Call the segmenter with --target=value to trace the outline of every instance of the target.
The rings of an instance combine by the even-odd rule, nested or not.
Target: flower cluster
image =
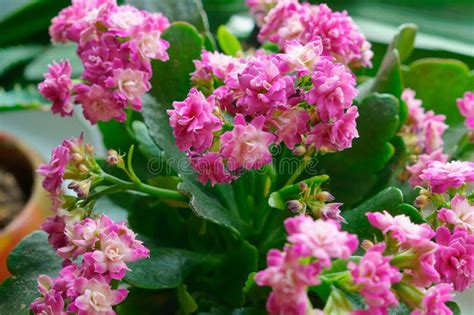
[[[288,242],[283,251],[273,249],[268,252],[267,259],[267,268],[257,273],[255,277],[256,283],[261,286],[272,286],[272,292],[267,301],[267,310],[272,314],[306,314],[310,306],[307,294],[307,288],[320,283],[319,276],[324,268],[330,268],[332,258],[348,259],[356,249],[358,245],[357,237],[346,232],[341,232],[338,224],[333,221],[314,220],[307,216],[299,215],[285,220],[285,228],[288,234]]]
[[[408,105],[408,117],[406,122],[400,131],[400,134],[403,138],[406,144],[409,158],[407,170],[410,174],[409,182],[413,187],[421,184],[422,180],[419,177],[422,170],[426,168],[428,164],[434,161],[446,162],[448,157],[443,152],[443,136],[444,132],[448,127],[444,122],[446,118],[444,115],[437,115],[432,111],[425,111],[422,106],[422,101],[415,98],[415,92],[410,89],[405,89],[402,94],[401,98]]]
[[[321,38],[323,45],[323,55],[335,57],[341,64],[357,67],[370,67],[373,54],[370,49],[371,45],[360,32],[357,26],[345,11],[341,12],[333,12],[326,4],[312,5],[307,3],[301,4],[296,0],[281,0],[277,1],[247,1],[251,10],[256,16],[257,22],[261,27],[258,37],[261,42],[268,41],[278,44],[281,49],[285,49],[287,42],[291,40],[295,40],[304,45]],[[267,9],[273,6],[271,10]],[[267,12],[266,16],[262,17]]]
[[[99,179],[93,176],[93,172],[98,172],[100,169],[93,156],[93,147],[89,144],[85,144],[82,135],[78,138],[65,139],[62,144],[53,149],[49,163],[41,165],[37,172],[44,177],[42,184],[45,190],[49,192],[53,203],[53,209],[57,209],[61,205],[63,192],[61,187],[65,179],[72,180],[68,187],[76,192],[79,197],[86,197],[92,184]]]
[[[151,87],[149,81],[152,76],[151,59],[168,60],[167,49],[170,44],[161,38],[161,34],[169,25],[168,19],[159,13],[151,13],[139,10],[129,5],[118,6],[115,0],[73,0],[72,5],[62,10],[57,17],[53,18],[49,31],[53,41],[59,43],[71,41],[77,44],[77,53],[85,69],[78,84],[71,81],[71,66],[69,61],[53,62],[45,76],[45,81],[39,84],[39,89],[42,95],[53,103],[52,111],[63,116],[73,115],[73,102],[82,105],[84,116],[92,123],[113,120],[124,121],[126,117],[125,109],[130,108],[139,111],[142,105],[141,98]]]
[[[129,269],[126,263],[149,257],[149,250],[138,240],[133,232],[127,228],[124,222],[118,223],[113,222],[105,215],[95,218],[82,218],[85,213],[70,216],[65,220],[65,215],[59,214],[49,220],[43,225],[43,229],[49,233],[49,240],[57,250],[58,255],[64,259],[63,267],[57,278],[52,279],[48,276],[42,275],[38,277],[38,289],[41,295],[29,306],[34,314],[67,314],[71,313],[84,314],[115,314],[112,307],[120,303],[126,298],[128,292],[125,288],[113,289],[111,285],[111,280],[121,280]],[[71,261],[82,254],[82,259],[79,265]]]
[[[351,104],[357,94],[354,76],[346,66],[336,63],[332,57],[323,56],[323,43],[319,37],[304,45],[296,41],[287,41],[284,53],[266,55],[265,51],[259,51],[253,56],[238,58],[228,56],[215,52],[202,51],[201,60],[195,60],[196,71],[192,74],[192,80],[198,89],[193,88],[183,102],[173,102],[173,109],[168,112],[179,149],[187,152],[194,168],[200,174],[199,179],[204,183],[227,183],[237,178],[243,170],[256,169],[272,162],[269,146],[283,143],[287,148],[307,152],[317,150],[323,152],[340,151],[350,147],[354,138],[358,137],[356,122],[358,115],[357,108]]]
[[[465,122],[466,127],[470,129],[470,130],[474,130],[474,93],[473,91],[469,91],[464,94],[462,98],[457,99],[457,105],[460,112],[466,119]]]

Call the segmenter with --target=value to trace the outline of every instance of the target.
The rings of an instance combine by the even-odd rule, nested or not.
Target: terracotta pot
[[[41,158],[35,152],[12,136],[0,131],[0,168],[12,173],[22,190],[27,200],[24,206],[12,221],[0,231],[0,284],[9,274],[6,262],[9,253],[22,238],[34,230],[39,228],[41,224],[48,215],[50,203],[47,194],[43,189],[41,185],[41,178],[36,174],[36,170],[41,162]]]

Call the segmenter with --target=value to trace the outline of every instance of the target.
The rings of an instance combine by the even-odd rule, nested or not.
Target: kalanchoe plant
[[[100,158],[81,136],[65,141],[53,150],[50,161],[39,168],[55,214],[11,253],[9,267],[14,276],[0,285],[0,314],[26,306],[35,314],[326,314],[453,314],[460,310],[452,300],[456,291],[466,291],[474,281],[474,163],[468,161],[473,154],[473,86],[458,86],[458,82],[470,82],[465,66],[448,61],[450,72],[464,79],[454,81],[456,94],[441,95],[447,103],[439,106],[435,91],[428,90],[420,73],[443,72],[443,60],[421,60],[400,69],[412,50],[416,26],[403,25],[392,42],[374,78],[355,75],[372,65],[372,47],[346,12],[334,12],[326,4],[313,5],[292,0],[246,0],[260,32],[256,36],[262,46],[244,50],[239,41],[224,26],[218,29],[218,51],[198,1],[188,1],[181,7],[165,0],[148,7],[146,2],[126,1],[144,6],[139,9],[110,0],[76,0],[54,18],[49,32],[55,43],[74,42],[84,70],[79,79],[71,79],[71,63],[67,60],[53,62],[39,86],[40,93],[52,103],[51,112],[67,117],[78,103],[89,122],[98,124],[109,153]],[[129,222],[116,222],[106,208],[125,208]],[[27,255],[41,252],[42,259]]]

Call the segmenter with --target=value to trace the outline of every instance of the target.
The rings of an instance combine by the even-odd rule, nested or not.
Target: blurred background
[[[81,65],[75,54],[74,45],[51,46],[48,34],[50,19],[71,2],[67,0],[0,0],[0,132],[7,132],[14,135],[37,151],[46,160],[49,156],[51,149],[66,137],[76,136],[84,130],[86,139],[95,146],[99,153],[104,150],[98,131],[82,119],[81,112],[70,118],[55,117],[48,111],[46,102],[41,98],[36,90],[37,83],[42,79],[48,63],[55,59],[71,59],[75,77],[83,71]],[[375,67],[361,73],[373,76],[398,26],[404,23],[416,23],[419,28],[415,51],[406,63],[422,58],[430,57],[459,59],[468,65],[470,69],[474,69],[474,0],[327,0],[328,5],[335,10],[347,10],[373,45],[375,55],[373,61]],[[256,34],[254,22],[248,14],[243,0],[201,0],[208,16],[211,32],[215,32],[218,26],[223,24],[244,42],[253,43]],[[465,314],[474,314],[474,290],[457,297]],[[161,0],[128,0],[120,1],[139,5]],[[19,110],[25,108],[33,109],[28,111]]]

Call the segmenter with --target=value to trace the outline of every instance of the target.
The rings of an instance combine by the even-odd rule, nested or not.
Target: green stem
[[[292,175],[287,181],[284,186],[287,186],[293,184],[299,177],[306,168],[310,162],[312,158],[314,153],[314,149],[310,149],[305,155],[301,161],[296,172],[292,174]]]
[[[182,201],[189,201],[186,197],[177,191],[173,190],[165,189],[156,187],[139,182],[130,182],[122,180],[116,177],[106,173],[102,173],[101,175],[103,179],[109,182],[119,185],[122,189],[135,191],[144,193],[148,195],[171,200]]]

